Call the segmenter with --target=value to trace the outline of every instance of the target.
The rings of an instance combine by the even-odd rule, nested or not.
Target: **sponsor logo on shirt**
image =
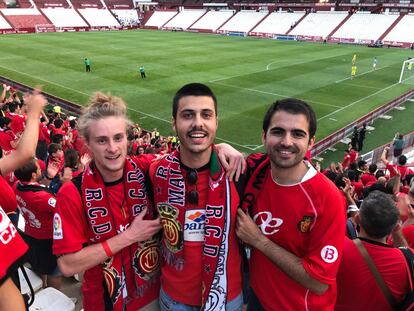
[[[254,214],[253,220],[257,225],[260,229],[264,235],[271,235],[279,231],[279,227],[283,224],[283,220],[279,218],[273,218],[273,216],[271,212],[265,211],[264,212],[260,212],[255,215]]]
[[[205,218],[206,218],[204,209],[198,209],[194,210],[187,210],[185,215],[184,234],[184,241],[200,242],[204,242],[204,238]]]
[[[336,248],[334,246],[330,245],[327,245],[323,247],[321,251],[321,259],[327,263],[333,263],[337,260],[338,256],[338,252]]]
[[[56,240],[63,239],[62,223],[60,215],[57,213],[54,214],[53,229],[54,229],[53,234],[53,238]]]

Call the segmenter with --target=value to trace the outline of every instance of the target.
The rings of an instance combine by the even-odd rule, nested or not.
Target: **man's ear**
[[[264,145],[265,144],[266,132],[265,134],[264,130],[262,130],[261,139],[262,137],[262,144]]]
[[[175,133],[177,133],[176,126],[176,120],[173,116],[171,123],[172,121],[172,129],[173,129]]]
[[[308,148],[308,150],[311,150],[315,143],[315,139],[316,139],[314,135],[311,139],[310,137]]]

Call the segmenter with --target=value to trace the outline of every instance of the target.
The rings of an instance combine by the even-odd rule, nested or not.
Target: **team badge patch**
[[[179,212],[178,209],[168,204],[162,203],[157,205],[159,213],[161,217],[161,224],[163,228],[163,235],[166,242],[166,245],[170,251],[174,253],[178,250],[182,248],[183,239],[182,230],[182,226],[177,220]]]
[[[104,263],[103,272],[104,279],[107,286],[109,296],[110,296],[113,303],[115,304],[118,299],[121,295],[121,291],[122,287],[121,278],[117,270],[112,267],[111,266],[113,259],[113,257],[109,259]]]
[[[48,203],[50,206],[55,207],[56,205],[56,199],[51,197],[50,199],[49,197]]]
[[[54,214],[53,229],[53,238],[56,240],[63,239],[62,223],[60,215],[57,213]]]
[[[314,217],[312,216],[304,216],[302,220],[298,223],[298,228],[302,233],[306,233],[310,231],[311,226],[313,222]]]

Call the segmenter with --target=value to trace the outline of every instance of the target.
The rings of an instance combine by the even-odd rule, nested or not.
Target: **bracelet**
[[[108,241],[103,241],[101,244],[105,252],[108,257],[113,257],[113,255],[114,255],[107,242]]]

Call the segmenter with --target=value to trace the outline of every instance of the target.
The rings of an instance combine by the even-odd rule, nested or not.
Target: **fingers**
[[[146,206],[136,218],[141,219],[139,220],[143,220],[143,219],[147,213],[148,208]]]

